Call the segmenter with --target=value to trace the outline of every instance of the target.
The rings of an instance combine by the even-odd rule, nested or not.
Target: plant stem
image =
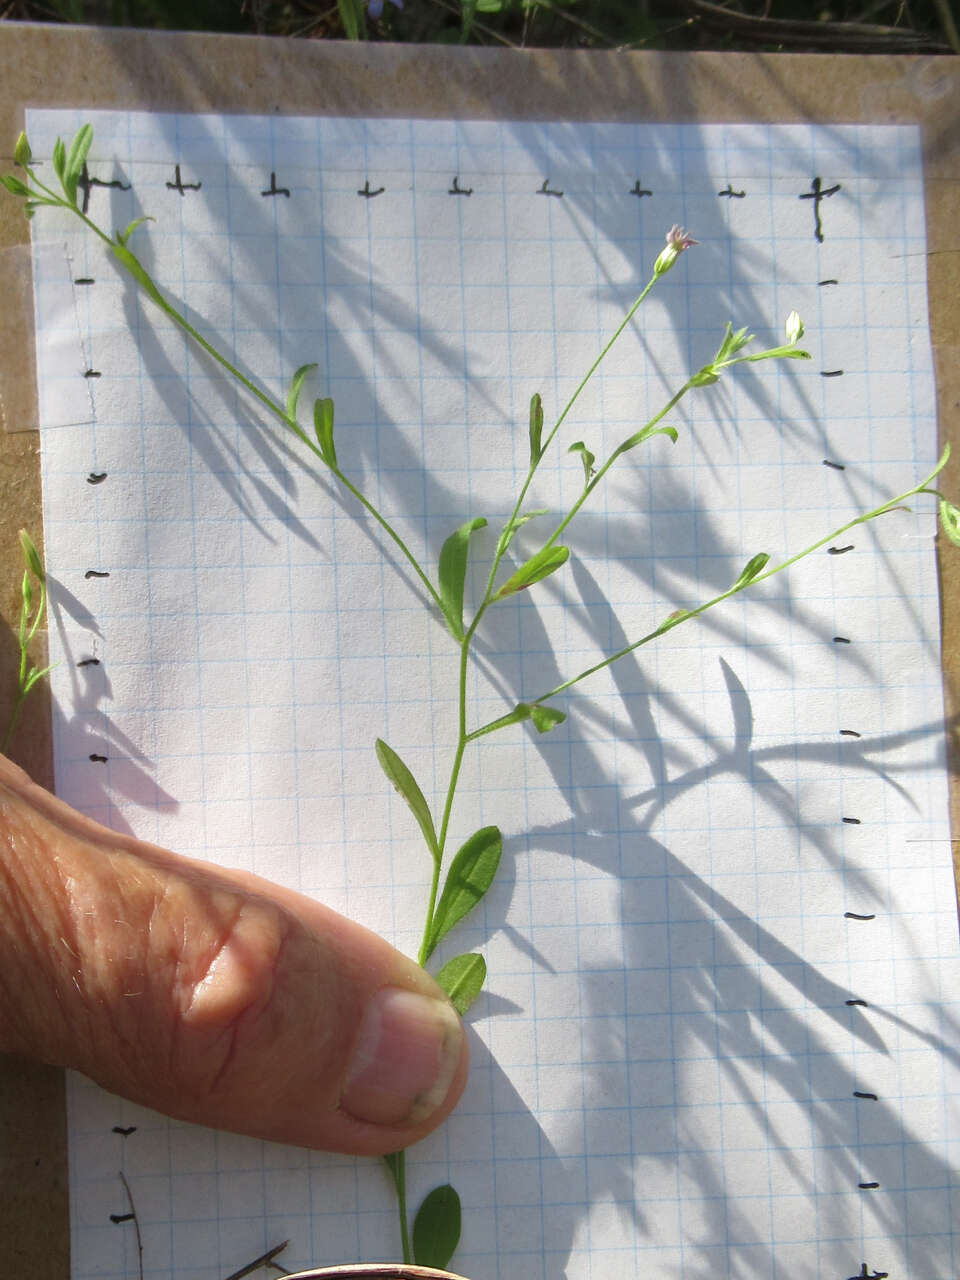
[[[397,1204],[399,1216],[403,1262],[408,1265],[413,1261],[410,1243],[407,1214],[405,1150],[401,1150],[382,1157],[391,1174],[397,1197]]]
[[[12,740],[20,715],[26,695],[22,686],[18,690],[18,691],[4,737],[0,746],[0,754],[5,754]]]
[[[470,739],[466,727],[466,686],[470,647],[480,615],[480,611],[461,642],[461,649],[458,678],[458,739],[450,775],[438,837],[438,852],[434,862],[434,868],[422,939],[417,962],[424,968],[430,953],[430,937],[449,825],[465,748]]]
[[[541,447],[538,459],[532,459],[525,479],[509,520],[507,528],[516,520],[540,461],[546,452],[573,406],[599,366],[631,321],[653,287],[658,277],[653,275],[635,300],[612,336],[608,340],[573,393]],[[496,552],[489,574],[481,606],[481,612],[490,601],[496,575],[505,552],[505,548]]]
[[[58,204],[76,214],[95,235],[113,252],[121,266],[133,276],[158,307],[200,347],[247,390],[265,408],[300,439],[303,444],[325,463],[337,478],[372,516],[396,545],[428,594],[442,612],[442,604],[439,594],[409,548],[387,520],[338,467],[327,462],[321,451],[284,407],[259,387],[196,330],[192,324],[164,298],[158,287],[137,257],[126,246],[121,245],[135,265],[135,271],[115,252],[118,246],[99,226],[76,206],[64,201],[38,181],[32,171],[28,171],[32,181],[40,188],[56,199]],[[137,277],[137,270],[142,273],[147,285]]]
[[[745,589],[772,577],[810,555],[850,530],[899,508],[911,497],[921,494],[940,496],[939,491],[927,487],[945,465],[950,452],[947,447],[935,468],[928,477],[909,490],[868,512],[861,514],[799,552],[761,573],[744,585],[735,585],[693,609],[683,611],[667,619],[652,631],[547,692],[531,700],[536,703],[542,703],[557,696],[588,677],[609,666],[623,657],[685,622],[704,613],[718,604]],[[507,715],[490,722],[468,735],[469,742],[516,721]]]
[[[546,542],[545,547],[551,546],[570,523],[593,491],[597,488],[609,469],[620,455],[620,451],[616,449],[590,480],[577,500]],[[683,386],[663,407],[658,413],[645,424],[644,430],[651,429],[665,417],[687,393],[691,389],[692,381],[688,380]]]

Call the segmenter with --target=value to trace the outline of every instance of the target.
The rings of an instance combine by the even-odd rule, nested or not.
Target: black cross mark
[[[841,184],[837,183],[832,187],[823,189],[821,177],[817,176],[812,181],[810,192],[800,194],[798,198],[812,200],[814,205],[815,219],[815,239],[822,244],[824,240],[820,207],[823,199],[831,196],[841,190]]]
[[[369,179],[365,180],[364,188],[357,191],[357,195],[369,199],[375,198],[386,190],[383,186],[377,189],[371,189]]]
[[[271,171],[270,178],[270,187],[266,190],[260,192],[261,196],[266,197],[281,195],[290,198],[290,190],[282,187],[277,188],[275,172]]]
[[[634,187],[630,190],[629,194],[642,198],[644,196],[652,196],[653,192],[649,189],[645,189],[641,188],[640,179],[638,178],[635,183]]]
[[[453,177],[453,185],[448,191],[448,195],[460,195],[470,197],[473,192],[473,188],[460,188],[458,174]]]
[[[864,1262],[859,1273],[855,1276],[847,1278],[850,1280],[888,1280],[889,1273],[884,1271],[868,1270],[867,1264]]]
[[[736,199],[745,198],[746,193],[745,190],[735,191],[729,182],[728,183],[727,187],[717,193],[719,197],[738,198]]]
[[[541,187],[537,190],[537,194],[539,194],[561,198],[563,197],[563,191],[549,188],[549,179],[545,178]]]
[[[77,184],[83,195],[81,211],[87,213],[89,208],[90,189],[95,186],[123,190],[129,190],[131,184],[125,183],[118,179],[107,181],[90,176],[87,166],[85,161]]]
[[[175,164],[175,178],[174,182],[166,182],[166,189],[177,190],[183,197],[187,190],[192,191],[201,190],[202,182],[190,183],[183,183],[181,175],[181,168],[179,164]]]

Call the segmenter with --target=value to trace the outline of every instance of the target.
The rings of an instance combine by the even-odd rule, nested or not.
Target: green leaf
[[[497,556],[502,555],[508,548],[518,530],[531,519],[548,514],[548,509],[533,509],[514,518],[504,528],[498,540],[497,549]]]
[[[558,710],[538,704],[519,703],[510,714],[498,723],[505,726],[511,723],[517,723],[530,719],[540,733],[546,733],[566,720],[566,715]]]
[[[569,557],[569,548],[561,545],[552,545],[542,549],[521,566],[515,572],[503,585],[496,594],[496,598],[502,598],[535,584],[553,573],[565,564]]]
[[[113,254],[153,300],[164,309],[166,305],[159,290],[133,253],[120,243],[111,244]]]
[[[61,179],[64,191],[71,204],[77,205],[77,188],[93,139],[93,128],[89,123],[82,126],[73,139],[66,157],[64,172]]]
[[[732,325],[729,321],[726,326],[725,335],[718,350],[713,363],[715,365],[721,363],[737,353],[746,345],[753,340],[754,335],[748,335],[746,327],[734,333]]]
[[[472,533],[488,524],[484,517],[478,517],[465,523],[445,540],[439,557],[438,574],[439,593],[445,617],[455,640],[462,642],[464,638],[462,618],[465,580],[468,557],[469,540]]]
[[[287,416],[295,421],[297,416],[298,401],[303,384],[308,374],[318,367],[316,362],[306,364],[297,369],[293,377],[290,389],[286,402],[286,408]]]
[[[54,145],[52,161],[55,172],[62,185],[64,176],[66,160],[66,153],[63,141],[58,137]]]
[[[497,826],[488,826],[474,833],[462,846],[453,859],[446,877],[443,890],[432,919],[424,958],[428,958],[442,939],[480,901],[492,883],[499,865],[502,848],[502,836]]]
[[[568,453],[579,453],[584,468],[585,478],[585,482],[588,486],[593,476],[593,465],[595,461],[595,456],[585,445],[582,441],[578,441],[569,446]]]
[[[756,579],[769,561],[770,557],[767,553],[757,553],[747,564],[731,589],[731,591],[737,591],[743,589]]]
[[[31,194],[29,188],[22,181],[11,175],[0,175],[0,182],[11,194],[21,197],[27,197]]]
[[[23,576],[21,591],[24,609],[24,617],[29,615],[32,605],[33,594],[30,575],[25,569]]]
[[[328,466],[334,468],[338,466],[333,436],[334,428],[334,401],[330,397],[318,399],[314,404],[314,417],[315,431],[320,448],[321,456]]]
[[[387,777],[408,804],[421,829],[428,847],[435,860],[439,858],[438,842],[431,813],[422,792],[412,774],[396,753],[381,739],[376,740],[376,754],[383,770]]]
[[[24,168],[31,163],[32,153],[26,133],[21,131],[16,141],[14,152],[14,160],[17,165]]]
[[[117,231],[116,237],[117,243],[125,247],[133,233],[143,224],[150,221],[155,221],[155,219],[149,216],[143,216],[131,221],[123,232]]]
[[[537,704],[531,704],[531,719],[538,732],[542,734],[548,732],[566,720],[566,714],[554,708]]]
[[[482,955],[475,953],[466,953],[457,956],[447,962],[435,976],[437,982],[449,996],[459,1015],[464,1016],[482,990],[486,975],[486,964]]]
[[[436,1188],[426,1196],[417,1213],[413,1226],[413,1246],[414,1260],[417,1265],[445,1269],[458,1245],[461,1231],[461,1208],[459,1196],[452,1186],[447,1184]]]
[[[676,429],[670,426],[658,427],[648,425],[630,437],[619,445],[612,456],[617,457],[656,435],[667,435],[675,444],[679,434]]]
[[[529,423],[530,459],[531,468],[535,467],[542,456],[543,451],[541,443],[544,419],[541,397],[539,393],[535,393],[531,399]]]
[[[947,538],[955,545],[960,546],[960,508],[945,499],[941,499],[939,506],[940,524]]]
[[[362,0],[337,0],[337,5],[345,33],[348,39],[355,41],[366,38],[366,29],[364,13],[364,6]]]

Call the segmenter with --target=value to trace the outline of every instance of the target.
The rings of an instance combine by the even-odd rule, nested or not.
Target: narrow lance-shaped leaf
[[[52,159],[54,170],[62,185],[64,177],[66,160],[66,150],[62,139],[58,137],[54,145]]]
[[[675,428],[668,426],[658,427],[646,426],[619,445],[615,450],[613,456],[614,458],[623,454],[632,449],[644,441],[656,435],[667,435],[675,444],[678,438],[678,434]]]
[[[93,127],[88,123],[80,128],[72,141],[66,156],[65,166],[61,181],[66,195],[71,204],[77,205],[77,188],[93,139]]]
[[[531,399],[529,423],[530,459],[531,468],[535,467],[543,453],[541,441],[544,422],[544,418],[541,397],[539,393],[535,393]]]
[[[446,1184],[436,1188],[426,1196],[417,1213],[413,1226],[412,1237],[414,1260],[417,1265],[445,1269],[457,1247],[461,1232],[461,1208],[459,1196],[452,1186]]]
[[[733,591],[738,591],[749,585],[762,571],[770,560],[768,553],[757,553],[747,564],[731,589]]]
[[[458,1014],[464,1016],[482,990],[486,975],[486,966],[483,956],[477,953],[466,953],[457,956],[447,962],[435,976],[435,980],[448,995]]]
[[[553,545],[542,549],[516,570],[496,593],[498,598],[502,598],[533,585],[547,577],[565,564],[569,556],[569,548],[561,545]]]
[[[315,431],[320,448],[321,456],[328,466],[336,468],[338,464],[334,443],[334,401],[328,397],[319,399],[314,404],[314,417]]]
[[[286,404],[287,416],[295,421],[297,416],[298,403],[303,384],[307,376],[318,367],[315,362],[303,365],[295,371],[287,397]]]
[[[493,882],[501,858],[502,838],[497,826],[488,826],[474,833],[461,847],[451,863],[440,898],[435,909],[423,958],[428,958],[442,939],[480,900]]]
[[[462,618],[465,581],[470,535],[487,524],[485,517],[478,517],[465,523],[446,539],[441,550],[438,568],[438,578],[439,592],[444,614],[455,640],[462,642],[464,638]]]
[[[117,231],[116,235],[117,243],[125,247],[133,233],[143,224],[150,221],[155,221],[155,219],[149,216],[142,216],[131,221],[123,232]]]
[[[409,806],[421,829],[428,847],[435,860],[439,857],[438,843],[432,817],[427,803],[419,786],[410,771],[393,749],[381,739],[377,739],[375,748],[378,759],[385,774]]]
[[[131,251],[121,244],[116,243],[111,246],[114,255],[154,301],[163,308],[165,304],[161,294],[151,278]]]
[[[548,509],[533,509],[514,517],[504,528],[498,540],[497,549],[497,554],[502,555],[508,548],[518,530],[530,520],[540,516],[548,514]]]
[[[585,445],[582,441],[578,441],[569,446],[568,453],[579,453],[584,470],[585,478],[585,484],[589,485],[594,473],[593,470],[593,465],[595,461],[595,456]]]
[[[31,193],[27,185],[17,178],[11,175],[0,175],[0,182],[12,195],[20,197],[29,197]]]

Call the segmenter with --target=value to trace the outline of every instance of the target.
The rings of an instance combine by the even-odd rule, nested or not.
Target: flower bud
[[[787,340],[790,345],[795,345],[804,334],[804,326],[800,317],[797,311],[793,310],[788,316],[786,322],[786,334]]]
[[[40,555],[34,543],[25,529],[20,529],[19,538],[25,563],[29,569],[41,582],[45,582],[45,572]]]
[[[699,243],[685,232],[678,224],[674,224],[666,235],[666,246],[661,252],[654,265],[654,275],[658,277],[666,273],[674,264],[679,254],[688,248]]]
[[[32,157],[31,149],[25,132],[21,131],[15,145],[14,156],[15,163],[25,168],[30,162]]]

